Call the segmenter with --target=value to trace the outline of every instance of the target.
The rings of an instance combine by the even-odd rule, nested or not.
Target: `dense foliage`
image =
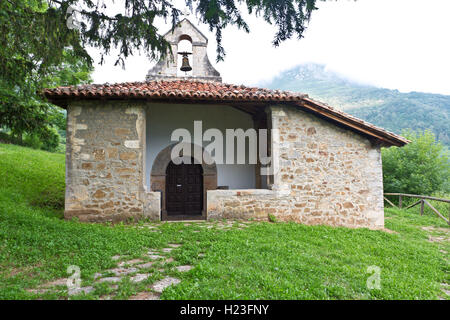
[[[2,140],[7,140],[20,144],[51,151],[55,151],[60,144],[60,133],[65,134],[66,124],[65,111],[43,100],[37,93],[40,88],[73,85],[91,82],[91,77],[92,67],[75,57],[70,49],[63,52],[63,59],[61,63],[49,69],[45,75],[34,75],[26,79],[24,83],[25,89],[17,85],[13,86],[4,83],[0,87],[0,129],[9,133],[9,138],[5,139],[5,134]],[[31,88],[35,92],[28,92]]]
[[[2,132],[0,139],[52,151],[57,150],[60,144],[60,133],[65,131],[65,115],[63,111],[48,103],[39,96],[38,91],[45,87],[53,87],[63,85],[74,85],[91,81],[90,76],[92,69],[88,60],[81,57],[84,53],[77,35],[72,31],[64,35],[58,35],[58,29],[64,20],[57,21],[55,13],[43,1],[23,0],[13,2],[4,0],[0,4],[0,29],[2,33],[0,40],[0,128]]]
[[[450,147],[450,96],[414,92],[410,93],[401,93],[397,92],[396,96],[383,103],[378,106],[365,107],[349,110],[350,113],[358,117],[380,126],[388,130],[400,133],[403,129],[425,130],[429,129],[435,134],[436,138],[444,144]]]
[[[432,94],[418,92],[402,93],[396,90],[385,89],[361,84],[345,79],[341,76],[326,69],[324,65],[306,64],[286,71],[266,85],[270,88],[292,90],[306,93],[318,100],[325,102],[334,107],[340,108],[357,117],[391,131],[399,133],[406,129],[421,130],[430,129],[435,135],[437,139],[446,145],[450,147],[450,96],[446,95]]]
[[[450,172],[450,159],[449,154],[441,143],[436,142],[434,134],[429,131],[423,133],[409,132],[404,132],[403,135],[410,139],[411,143],[401,148],[393,147],[382,150],[384,191],[387,192],[393,192],[415,194],[430,195],[437,191],[450,192],[449,186]]]

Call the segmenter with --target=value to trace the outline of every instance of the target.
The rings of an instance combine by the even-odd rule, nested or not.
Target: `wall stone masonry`
[[[277,213],[275,207],[272,202],[280,203],[280,198],[275,191],[262,189],[243,189],[241,190],[213,190],[207,191],[207,216],[208,220],[223,219],[241,219],[245,220],[250,219],[267,221],[268,215]],[[285,213],[286,210],[279,211]]]
[[[159,193],[149,193],[144,190],[145,154],[145,111],[143,107],[124,102],[94,102],[84,101],[71,103],[67,108],[68,114],[66,164],[66,185],[65,218],[77,217],[82,221],[118,221],[138,217],[149,216],[153,218],[159,217]]]
[[[272,128],[279,129],[278,135],[272,135],[272,149],[275,165],[280,170],[274,175],[272,190],[225,190],[207,191],[208,219],[234,218],[243,219],[251,218],[266,220],[269,213],[282,221],[292,221],[308,224],[324,224],[336,226],[382,228],[384,223],[382,171],[380,147],[372,144],[368,139],[349,130],[342,129],[321,119],[289,106],[277,106],[270,109]]]
[[[324,224],[337,226],[382,228],[384,224],[382,172],[380,146],[361,135],[345,129],[291,106],[281,105],[267,108],[269,127],[279,130],[270,136],[270,148],[277,173],[270,179],[270,189],[223,190],[206,190],[206,219],[229,218],[267,220],[269,214],[273,214],[279,221],[292,221],[308,224]],[[146,217],[153,220],[161,220],[161,193],[156,191],[150,192],[144,188],[146,136],[146,110],[148,103],[136,103],[106,100],[101,102],[81,101],[71,103],[68,107],[67,149],[66,156],[66,195],[65,218],[77,217],[82,221],[116,221]]]

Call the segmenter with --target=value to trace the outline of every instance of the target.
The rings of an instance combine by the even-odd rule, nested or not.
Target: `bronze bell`
[[[193,53],[185,52],[181,52],[178,54],[182,55],[182,65],[180,69],[182,71],[187,72],[192,70],[192,68],[189,63],[189,61],[188,54],[192,54]]]

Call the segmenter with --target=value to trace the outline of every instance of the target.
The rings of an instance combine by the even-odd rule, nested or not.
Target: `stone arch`
[[[167,167],[171,160],[171,156],[172,150],[176,145],[191,147],[193,151],[193,155],[191,155],[197,162],[201,164],[205,175],[213,175],[217,176],[217,168],[215,163],[209,153],[204,150],[204,148],[199,146],[195,144],[183,142],[179,143],[178,142],[170,145],[160,151],[156,157],[152,166],[151,172],[151,176],[156,176],[165,175]],[[201,152],[207,163],[197,158],[197,154]]]
[[[178,39],[178,43],[183,40],[187,40],[187,41],[191,42],[192,45],[193,41],[191,37],[192,36],[190,36],[186,34],[181,34],[183,35],[180,35]]]
[[[151,191],[161,192],[161,212],[163,219],[166,215],[165,201],[166,179],[166,173],[167,167],[172,160],[171,157],[172,149],[180,143],[174,143],[161,150],[156,157],[151,168],[150,179],[150,185]],[[198,163],[201,164],[203,171],[203,207],[202,218],[206,220],[206,207],[207,209],[206,196],[207,190],[213,190],[217,189],[217,166],[209,153],[205,151],[203,147],[190,143],[182,142],[181,147],[184,143],[188,147],[190,147],[193,152],[192,158]],[[201,152],[205,159],[197,159],[195,156]]]

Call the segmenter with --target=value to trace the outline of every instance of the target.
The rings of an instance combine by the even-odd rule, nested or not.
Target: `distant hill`
[[[450,145],[450,96],[444,95],[415,92],[407,93],[402,93],[396,90],[385,89],[367,85],[362,85],[347,79],[333,72],[327,71],[323,65],[313,64],[304,64],[284,72],[270,82],[262,84],[268,88],[296,91],[308,94],[310,97],[345,111],[355,116],[394,132],[399,133],[404,129],[431,129],[436,135],[438,139],[448,146]]]

